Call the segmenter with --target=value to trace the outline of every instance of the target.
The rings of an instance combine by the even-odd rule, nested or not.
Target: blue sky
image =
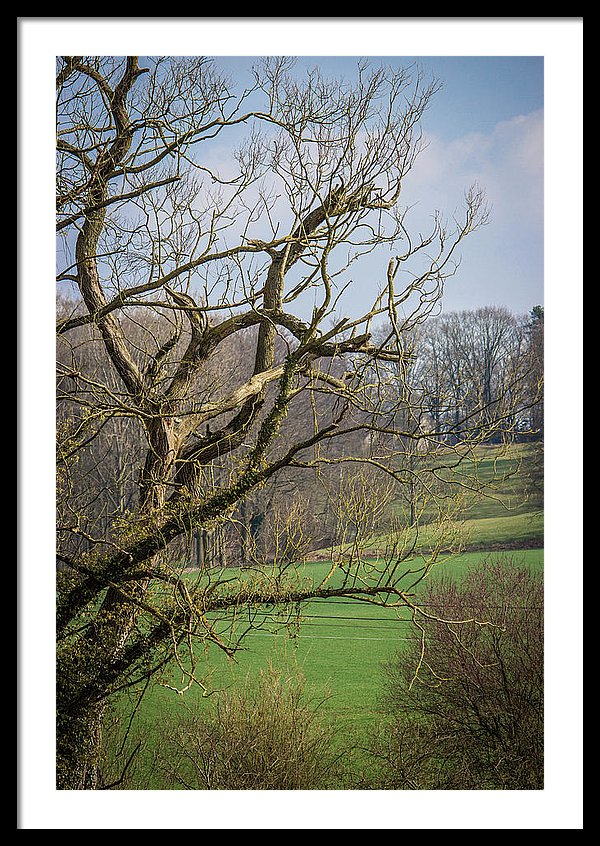
[[[508,120],[518,114],[526,114],[543,108],[543,80],[544,75],[543,56],[417,56],[403,55],[385,56],[367,52],[364,57],[381,64],[404,64],[418,63],[425,71],[443,82],[443,92],[433,103],[424,118],[424,125],[428,130],[449,140],[473,131],[490,132],[499,121]],[[342,56],[297,55],[299,69],[318,65],[325,75],[353,74],[356,60],[364,55],[359,53]],[[252,56],[219,55],[217,60],[241,80],[246,78],[247,67],[252,63]]]
[[[409,66],[416,63],[427,78],[434,78],[442,84],[425,113],[421,123],[427,145],[404,182],[401,204],[412,207],[407,222],[410,232],[428,232],[432,214],[437,211],[449,219],[462,208],[465,191],[476,182],[484,191],[490,208],[490,223],[466,239],[459,248],[460,270],[447,282],[441,307],[446,311],[472,309],[487,305],[502,306],[522,315],[544,301],[544,56],[438,56],[357,54],[338,56],[293,54],[296,60],[294,71],[301,77],[306,70],[317,66],[324,76],[355,78],[358,59],[368,58],[373,65]],[[389,253],[376,252],[362,259],[351,274],[356,284],[339,309],[353,317],[367,310],[384,284]],[[259,55],[228,55],[217,52],[214,57],[217,67],[230,75],[238,93],[253,84],[251,68]],[[198,154],[212,157],[210,164],[222,172],[231,160],[231,146],[216,139],[208,148],[203,145]],[[312,299],[300,304],[303,318],[312,312]],[[228,140],[245,131],[243,127],[225,135]]]
[[[405,182],[404,201],[416,207],[412,217],[425,228],[434,209],[450,216],[461,204],[464,192],[475,181],[484,189],[491,209],[490,224],[462,243],[460,271],[447,284],[443,302],[445,310],[469,309],[489,305],[505,306],[515,313],[526,313],[544,301],[544,56],[366,56],[376,64],[406,65],[415,62],[443,84],[423,117],[422,126],[428,145]],[[305,68],[318,66],[324,75],[353,77],[358,56],[297,56],[296,70],[300,75]],[[248,72],[253,56],[217,56],[216,61],[230,72],[233,79],[242,86],[250,82]],[[363,273],[378,275],[380,270],[373,261],[363,263]]]

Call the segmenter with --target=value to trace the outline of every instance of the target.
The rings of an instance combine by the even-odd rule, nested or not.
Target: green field
[[[543,546],[543,447],[537,444],[499,446],[479,445],[468,458],[457,459],[452,453],[424,461],[424,467],[435,472],[435,479],[443,478],[454,483],[447,490],[458,498],[455,504],[449,499],[450,506],[457,505],[460,513],[449,516],[445,527],[451,531],[453,547],[459,546],[463,550],[523,549]],[[444,500],[432,495],[431,501],[421,500],[418,495],[416,504],[420,517],[418,545],[423,550],[434,547],[439,543],[438,509],[445,509]],[[385,548],[389,533],[375,534],[364,541],[364,548],[373,550],[374,555]],[[399,499],[391,504],[391,512],[401,525],[406,525],[408,513],[406,501]],[[424,478],[429,485],[430,480],[425,472]],[[320,550],[325,555],[331,550]]]
[[[212,693],[240,684],[272,665],[294,673],[301,672],[306,681],[306,691],[312,700],[322,702],[321,713],[335,723],[340,748],[350,747],[366,734],[377,718],[377,701],[382,681],[381,664],[399,648],[405,646],[415,635],[408,613],[345,599],[312,600],[304,604],[299,618],[285,624],[281,615],[271,611],[264,616],[260,628],[247,633],[243,648],[232,661],[214,647],[202,658],[197,671]],[[182,696],[165,685],[179,686],[182,680],[179,672],[173,671],[165,676],[148,691],[132,725],[128,747],[140,738],[144,739],[144,749],[137,758],[138,778],[145,789],[172,789],[172,785],[162,783],[150,770],[156,730],[163,731],[178,714],[201,712],[212,704],[212,696],[203,696],[199,687],[192,687]],[[439,566],[435,574],[459,579],[468,567],[488,557],[489,553],[473,552],[450,558]],[[540,548],[508,552],[509,559],[536,572],[542,572],[543,552]],[[323,562],[305,565],[315,578],[321,578],[329,566]],[[123,701],[124,713],[129,709]]]
[[[304,676],[308,693],[322,704],[322,712],[335,722],[341,746],[364,736],[376,718],[377,702],[382,680],[381,669],[384,660],[415,637],[408,610],[386,609],[350,599],[317,599],[303,604],[297,616],[286,622],[285,609],[261,611],[251,620],[255,626],[246,636],[234,661],[214,646],[200,657],[197,673],[211,692],[242,684],[273,664]],[[489,557],[501,557],[540,573],[543,569],[543,513],[539,501],[520,495],[516,475],[508,475],[504,485],[499,485],[495,499],[474,499],[464,522],[467,552],[442,558],[432,569],[427,579],[436,579],[442,576],[459,580],[468,568]],[[151,771],[152,748],[157,731],[164,731],[178,714],[208,708],[212,703],[212,696],[205,697],[197,685],[181,695],[164,685],[181,686],[181,672],[172,670],[148,690],[131,726],[126,748],[131,748],[138,737],[146,739],[136,763],[136,777],[141,788],[172,789],[173,785],[162,783]],[[325,560],[302,564],[302,576],[318,582],[327,572],[331,564]],[[499,473],[493,455],[484,456],[477,472]],[[125,719],[131,707],[130,700],[123,700],[121,713]],[[243,628],[250,620],[240,619],[239,626]],[[424,589],[427,580],[415,589]],[[198,577],[190,572],[189,579]]]
[[[328,706],[340,717],[355,723],[367,718],[376,704],[381,662],[415,636],[408,610],[383,609],[366,603],[342,599],[312,600],[304,605],[299,623],[281,629],[273,622],[277,615],[267,616],[265,627],[248,635],[245,644],[245,650],[234,663],[221,656],[215,656],[213,682],[219,686],[238,683],[248,673],[267,666],[275,655],[295,663],[319,696],[329,695]],[[438,567],[437,574],[459,579],[466,569],[486,557],[487,553],[477,552],[452,557]],[[510,559],[536,571],[542,571],[542,550],[521,550],[510,555]],[[316,563],[306,567],[315,570],[315,579],[324,576],[328,565]]]

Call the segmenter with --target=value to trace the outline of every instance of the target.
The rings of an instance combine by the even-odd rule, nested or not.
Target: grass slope
[[[340,734],[340,743],[364,735],[368,726],[375,720],[382,662],[415,635],[407,612],[383,609],[361,602],[338,599],[312,601],[303,605],[298,618],[292,618],[286,625],[282,610],[270,610],[252,621],[261,626],[250,631],[244,641],[244,647],[233,662],[215,647],[201,657],[198,671],[210,691],[218,691],[243,682],[274,663],[293,673],[303,673],[309,690],[335,722]],[[493,497],[472,494],[466,504],[461,527],[465,552],[447,557],[433,568],[429,578],[435,579],[442,575],[460,580],[466,569],[492,554],[507,556],[511,560],[541,573],[543,568],[543,503],[541,493],[541,451],[537,445],[526,445],[501,452],[495,447],[480,447],[470,467],[460,467],[466,476],[475,473],[481,481],[494,483]],[[172,789],[152,772],[152,749],[158,736],[181,711],[203,711],[211,701],[195,686],[182,696],[164,685],[178,686],[181,682],[180,673],[172,670],[147,692],[131,726],[126,748],[131,750],[140,738],[145,739],[145,745],[135,764],[137,788]],[[304,574],[317,581],[325,575],[330,566],[328,561],[319,560],[302,565]],[[134,702],[124,699],[121,704],[124,725]],[[372,545],[374,552],[381,541],[375,537]]]
[[[202,660],[198,672],[202,674],[208,690],[218,695],[218,691],[243,684],[246,678],[253,678],[273,664],[292,673],[301,673],[306,681],[307,690],[314,701],[322,702],[323,713],[335,722],[341,749],[364,736],[377,718],[377,703],[381,682],[381,666],[385,659],[415,636],[408,612],[379,608],[365,603],[341,599],[311,601],[304,604],[300,617],[285,624],[282,614],[272,610],[265,614],[262,627],[248,633],[234,662],[214,647]],[[201,713],[212,704],[212,697],[203,697],[199,688],[193,687],[182,696],[163,684],[176,686],[181,683],[181,676],[174,669],[147,692],[132,727],[129,746],[143,738],[145,747],[136,764],[140,785],[146,789],[172,789],[172,785],[162,782],[159,775],[152,772],[152,750],[159,736],[180,713]],[[460,580],[466,569],[489,556],[484,552],[472,552],[450,557],[433,572],[432,578],[443,576]],[[543,565],[543,552],[539,548],[504,554],[523,566],[541,573]],[[321,579],[329,566],[324,561],[305,565],[315,579]],[[357,761],[350,761],[348,765],[360,766],[360,755]],[[124,711],[130,710],[124,701]]]

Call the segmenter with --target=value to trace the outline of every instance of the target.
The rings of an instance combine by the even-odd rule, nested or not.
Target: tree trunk
[[[57,711],[57,743],[56,752],[57,776],[56,787],[60,790],[93,790],[101,786],[100,767],[101,761],[103,720],[106,706],[104,702],[84,704],[77,708],[72,707],[65,711],[58,704]],[[60,683],[58,700],[60,699]]]
[[[111,691],[121,675],[116,667],[135,625],[138,615],[138,601],[142,599],[148,587],[148,580],[142,580],[131,585],[129,597],[114,588],[109,588],[94,622],[80,638],[65,641],[58,650],[56,697],[57,719],[57,788],[76,790],[96,789],[101,786],[100,769],[103,722]]]

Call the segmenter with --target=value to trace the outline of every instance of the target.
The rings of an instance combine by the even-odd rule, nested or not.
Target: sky
[[[450,217],[461,206],[465,191],[475,182],[483,188],[490,211],[490,223],[461,244],[459,272],[446,284],[443,305],[445,311],[472,309],[490,305],[503,306],[520,315],[544,303],[544,56],[384,56],[365,54],[376,65],[406,66],[417,62],[427,78],[433,77],[443,83],[420,122],[426,146],[405,181],[401,202],[413,207],[410,220],[425,230],[435,209]],[[298,54],[295,70],[300,76],[305,69],[317,66],[325,76],[353,78],[359,56],[309,56]],[[251,56],[216,56],[216,60],[240,87],[250,83]],[[352,276],[380,278],[388,260],[364,260]],[[353,293],[357,309],[368,308],[371,291],[364,286]]]
[[[581,451],[583,267],[582,255],[582,19],[571,18],[19,18],[18,25],[19,119],[18,291],[19,441],[19,620],[20,828],[379,828],[581,828],[581,678],[582,468]],[[415,57],[445,83],[422,122],[430,143],[415,169],[412,190],[422,207],[451,210],[475,176],[486,190],[492,209],[491,224],[465,244],[460,272],[445,289],[447,310],[494,303],[522,313],[544,303],[547,338],[546,469],[546,539],[547,663],[546,670],[547,782],[544,792],[437,796],[394,794],[392,802],[365,795],[302,795],[300,806],[274,803],[272,796],[224,796],[196,797],[191,815],[181,791],[156,794],[107,791],[100,795],[62,795],[54,790],[53,633],[54,557],[54,366],[55,240],[53,228],[54,174],[54,84],[56,55],[217,55],[231,58],[232,69],[260,54],[318,57],[324,69],[356,56],[385,57],[404,62]],[[575,613],[564,626],[565,561],[568,565],[568,596]],[[565,385],[569,391],[568,450],[565,446]],[[569,667],[569,685],[564,686],[564,667]]]
[[[369,55],[297,55],[294,71],[300,79],[306,71],[316,66],[325,77],[355,79],[358,59],[367,58],[375,66],[404,67],[417,64],[427,79],[436,79],[441,85],[420,122],[426,146],[404,181],[400,204],[411,207],[407,226],[412,233],[429,231],[432,214],[437,211],[449,219],[463,207],[464,193],[475,183],[483,189],[490,212],[489,223],[465,240],[459,248],[460,266],[458,272],[446,283],[442,305],[444,312],[500,305],[517,314],[525,314],[544,302],[544,56],[449,56]],[[375,297],[385,284],[385,274],[390,255],[386,248],[362,259],[349,275],[355,280],[339,312],[354,317],[368,311]],[[251,66],[259,56],[215,54],[216,67],[231,76],[236,92],[252,85]],[[231,147],[219,139],[241,136],[247,127],[240,127],[197,149],[198,156],[206,163],[207,151],[223,175],[234,177],[234,170],[222,171],[221,167],[232,167]],[[312,295],[299,304],[299,316],[309,318],[314,304]],[[262,100],[256,100],[257,108],[263,108]]]
[[[428,232],[435,211],[450,219],[456,212],[461,219],[464,194],[475,183],[483,189],[490,212],[489,224],[465,240],[458,251],[460,270],[446,283],[442,305],[444,311],[502,306],[517,314],[526,314],[544,301],[544,63],[543,56],[368,56],[298,56],[293,71],[299,77],[316,66],[325,77],[355,79],[358,59],[367,58],[375,66],[406,67],[417,63],[427,80],[434,78],[441,84],[420,122],[425,148],[404,181],[400,205],[412,207],[407,221],[410,233]],[[354,282],[340,306],[340,316],[357,316],[368,311],[376,295],[384,287],[389,251],[385,247],[364,258],[349,273]],[[225,177],[235,177],[229,139],[237,144],[247,129],[243,125],[197,148],[198,160],[213,166]],[[251,67],[257,56],[215,55],[217,69],[232,77],[235,92],[252,85]],[[310,294],[297,304],[298,315],[308,320],[315,302]],[[257,108],[264,108],[262,100],[256,99]],[[245,108],[256,105],[251,99]]]

